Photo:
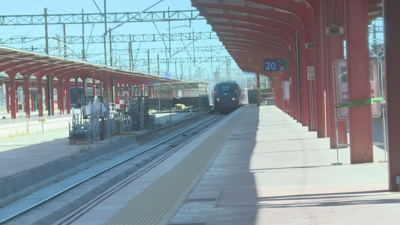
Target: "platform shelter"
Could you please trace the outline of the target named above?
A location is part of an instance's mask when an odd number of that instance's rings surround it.
[[[29,118],[32,112],[38,110],[39,117],[43,116],[44,107],[48,112],[49,116],[55,114],[55,106],[57,105],[60,114],[71,113],[71,87],[75,87],[75,90],[82,88],[82,96],[85,96],[89,86],[90,87],[92,96],[100,95],[101,96],[105,95],[108,102],[114,102],[118,95],[118,87],[125,86],[139,85],[150,82],[178,82],[178,80],[170,79],[166,79],[160,76],[141,73],[82,61],[59,57],[7,47],[0,46],[0,86],[5,87],[7,113],[11,113],[11,118],[16,118],[16,114],[19,110],[19,105],[23,104],[25,113],[25,117]],[[18,98],[18,88],[23,89],[23,101]],[[79,102],[80,96],[79,91],[75,91],[75,101]]]
[[[250,0],[243,1],[231,0],[192,0],[192,6],[197,8],[207,21],[238,65],[243,71],[252,72],[257,75],[257,88],[259,89],[259,76],[262,75],[274,78],[273,88],[276,95],[276,106],[282,109],[294,109],[286,112],[310,131],[316,131],[318,138],[330,138],[330,148],[334,149],[342,145],[349,145],[351,152],[351,163],[367,163],[373,161],[372,118],[371,105],[376,99],[371,95],[370,54],[368,35],[368,25],[376,18],[383,17],[384,23],[385,52],[384,69],[386,73],[386,104],[388,134],[389,182],[389,189],[398,191],[396,177],[400,176],[400,116],[400,106],[398,101],[400,77],[396,75],[400,69],[400,65],[397,60],[400,49],[398,38],[400,34],[399,13],[400,1],[394,0]],[[336,101],[332,64],[341,59],[347,59],[347,77],[349,110],[347,121],[336,119],[336,108],[341,107]],[[278,68],[268,66],[265,59],[285,59],[287,64]],[[289,81],[290,99],[284,99],[282,85]],[[347,123],[349,127],[349,139]]]

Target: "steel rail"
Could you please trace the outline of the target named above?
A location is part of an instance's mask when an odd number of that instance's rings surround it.
[[[71,224],[87,213],[89,211],[100,203],[120,190],[147,173],[166,160],[192,141],[200,136],[217,124],[214,123],[209,126],[194,135],[181,143],[160,157],[151,162],[143,167],[143,170],[139,170],[136,174],[136,171],[133,175],[129,176],[122,180],[117,184],[96,196],[94,199],[88,202],[81,207],[74,211],[70,214],[62,218],[60,223],[56,224],[58,225],[67,224]]]
[[[215,116],[207,120],[189,128],[179,133],[160,142],[146,149],[127,158],[101,171],[72,185],[57,193],[21,211],[0,221],[0,224],[3,224],[12,220],[36,208],[57,197],[63,194],[84,183],[89,180],[94,178],[120,165],[138,156],[167,142],[187,132],[208,122],[214,119],[219,116]]]

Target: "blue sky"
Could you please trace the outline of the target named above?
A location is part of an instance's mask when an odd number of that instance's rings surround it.
[[[43,14],[44,8],[48,8],[48,14],[66,14],[73,13],[80,14],[84,8],[85,13],[97,13],[99,12],[93,0],[70,0],[66,1],[54,0],[14,0],[10,1],[1,1],[0,15],[22,15]],[[158,34],[157,27],[160,33],[168,33],[168,22],[146,23],[127,23],[113,31],[113,34]],[[139,12],[158,2],[160,0],[107,0],[107,12]],[[0,38],[21,37],[44,37],[44,26],[0,26]],[[211,31],[211,26],[207,25],[205,20],[199,21],[192,21],[191,28],[188,21],[171,22],[171,27],[179,27],[171,30],[174,33],[202,32],[207,32]],[[165,0],[148,10],[151,11],[159,11],[174,10],[185,10],[192,9],[190,0]],[[210,79],[214,76],[211,73],[211,63],[196,64],[196,68],[191,64],[183,64],[185,75],[189,74],[189,68],[193,77],[194,71],[200,71],[206,78]],[[103,44],[86,44],[87,53],[99,55],[88,59],[88,61],[99,63],[104,60],[103,51]],[[121,57],[121,61],[128,60],[128,43],[121,44],[117,43],[113,45],[115,60]],[[104,32],[104,24],[87,24],[85,27],[85,35],[89,36],[92,31],[92,36],[101,36]],[[164,48],[164,43],[160,42],[133,43],[134,55],[136,49],[140,48],[142,50],[154,48]],[[44,50],[45,41],[42,39],[38,41],[26,44],[13,44],[8,46],[18,48],[29,48],[33,45]],[[137,58],[144,61],[135,65],[135,70],[143,72],[147,72],[147,66],[144,60],[147,60],[147,54],[138,53]],[[67,25],[67,35],[79,36],[83,33],[81,25]],[[217,40],[199,40],[195,42],[195,46],[221,46],[222,44]],[[49,36],[54,37],[58,35],[63,36],[62,25],[51,25],[49,28]],[[152,60],[151,69],[153,74],[157,74],[156,54],[150,54]],[[223,63],[213,63],[214,73],[216,68],[221,68],[220,74],[224,76],[226,65]],[[172,41],[172,48],[181,48],[191,42]],[[80,52],[83,46],[79,45],[72,45],[68,45],[70,52]],[[55,48],[58,44],[56,40],[50,40],[50,47],[54,47],[49,54],[59,54]],[[195,57],[209,57],[212,52],[197,52]],[[228,56],[227,52],[224,50],[217,52],[213,52],[213,56]],[[103,13],[104,8],[104,0],[94,0],[97,4]],[[173,57],[178,58],[185,58],[189,56],[185,50]],[[175,79],[175,64],[170,64],[170,71]],[[241,74],[233,61],[230,67],[236,69],[234,73]],[[161,64],[162,75],[166,70],[166,64]],[[181,67],[178,62],[177,69],[179,77],[181,73]],[[114,28],[117,24],[109,23],[107,28]],[[160,53],[160,58],[164,58],[166,53]],[[379,34],[377,38],[383,40],[382,34]]]
[[[0,9],[0,15],[38,15],[44,13],[44,8],[48,8],[48,14],[68,14],[72,13],[79,14],[84,10],[85,13],[98,13],[99,11],[93,0],[70,0],[66,1],[52,0],[14,0],[12,1],[2,1],[2,6]],[[158,22],[154,23],[145,22],[143,23],[127,23],[114,30],[112,34],[149,34],[168,33],[168,22]],[[107,12],[139,12],[160,1],[158,0],[107,0]],[[43,37],[45,32],[44,26],[0,26],[0,38],[23,37]],[[207,25],[205,20],[191,22],[191,27],[189,27],[189,21],[179,21],[171,22],[171,27],[179,27],[170,30],[174,33],[205,32],[211,32],[211,26]],[[185,10],[192,9],[190,0],[165,0],[148,10],[149,11],[167,11],[169,6],[169,10]],[[115,43],[113,47],[116,59],[128,60],[128,43]],[[103,50],[103,44],[90,44],[87,53],[99,54],[98,57],[89,58],[88,61],[97,62],[104,61]],[[104,24],[87,24],[85,27],[85,35],[101,36],[104,32]],[[142,50],[154,48],[164,48],[164,43],[160,42],[133,43],[134,55],[136,49],[140,48]],[[32,45],[44,49],[45,41],[43,39],[35,42],[24,44],[11,44],[7,46],[18,48],[31,48]],[[67,25],[67,35],[76,36],[82,35],[82,25]],[[49,25],[49,37],[63,36],[62,25]],[[223,46],[216,38],[215,40],[199,40],[195,42],[195,46]],[[211,77],[210,63],[204,63],[196,65]],[[58,50],[54,48],[58,46],[57,40],[50,40],[50,47],[54,47],[49,54],[58,54]],[[154,62],[151,66],[153,74],[157,74],[156,53],[150,55]],[[83,46],[79,45],[72,45],[69,46],[69,52],[80,52]],[[182,48],[184,43],[186,46],[190,41],[183,43],[179,41],[172,41],[172,48]],[[136,66],[135,70],[147,72],[147,65],[143,62]],[[197,52],[195,57],[209,57],[212,52]],[[95,0],[101,11],[104,12],[104,0]],[[184,58],[188,57],[188,53],[184,51],[174,56],[176,58]],[[222,56],[228,56],[227,52],[225,50],[218,52],[213,52],[213,55]],[[147,59],[147,54],[138,53],[137,59]],[[175,70],[175,64],[170,64],[170,71],[174,76]],[[184,73],[189,73],[189,64],[184,64]],[[225,65],[214,63],[213,67],[225,68]],[[108,28],[112,28],[119,24],[112,23],[108,23]],[[160,64],[161,70],[166,71],[166,64]],[[198,69],[191,64],[191,73]],[[178,62],[177,69],[180,75],[181,67]],[[160,54],[160,58],[164,58],[166,53]],[[233,61],[232,68],[237,68]]]

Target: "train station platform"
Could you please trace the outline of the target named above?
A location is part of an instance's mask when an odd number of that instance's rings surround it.
[[[31,112],[33,116],[29,118],[25,118],[23,113],[18,115],[22,115],[16,119],[10,119],[10,114],[0,114],[0,139],[14,138],[28,135],[37,134],[42,134],[42,122],[38,121],[39,117],[37,116],[37,112]],[[63,129],[67,130],[65,134],[68,134],[68,126],[72,121],[72,113],[76,114],[80,114],[80,109],[73,109],[70,114],[57,114],[50,116],[46,114],[41,118],[45,118],[44,126],[45,132],[59,130]],[[171,121],[179,120],[190,115],[195,114],[195,112],[178,113],[178,112],[167,112],[163,113],[157,113],[151,114],[156,117],[156,122],[158,123],[165,124]]]
[[[357,164],[350,164],[349,149],[339,149],[339,161],[343,164],[338,166],[331,165],[336,162],[336,150],[329,149],[329,139],[317,139],[314,132],[310,132],[274,106],[247,106],[235,111],[158,165],[148,172],[144,173],[144,168],[131,176],[138,176],[129,183],[114,185],[120,189],[112,188],[111,192],[95,203],[82,206],[66,218],[60,220],[55,224],[167,224],[171,225],[186,224],[336,224],[399,224],[400,194],[388,192],[388,184],[387,163],[379,163],[383,150],[374,147],[375,163]]]
[[[68,140],[69,134],[68,127],[68,123],[72,121],[72,115],[59,115],[55,116],[49,116],[46,122],[46,133],[31,133],[20,135],[14,135],[0,139],[0,184],[2,179],[40,167],[44,165],[53,163],[58,160],[75,155],[88,149],[89,145],[70,145]],[[90,148],[97,148],[102,147],[114,142],[118,142],[119,140],[135,136],[145,132],[147,130],[130,132],[125,135],[116,135],[110,138],[96,142],[90,146]],[[158,113],[156,116],[157,121],[162,124],[166,124],[170,121],[177,122],[183,119],[187,118],[185,113]],[[22,124],[26,126],[28,120],[31,123],[36,122],[38,119],[30,118],[28,119],[10,120],[0,124],[0,128],[5,130],[9,127],[16,127]],[[65,123],[61,127],[58,123]],[[54,125],[54,128],[48,127]],[[79,110],[74,111],[79,113]]]

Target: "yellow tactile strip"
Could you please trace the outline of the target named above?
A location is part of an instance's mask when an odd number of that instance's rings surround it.
[[[157,224],[183,191],[187,187],[203,168],[212,158],[212,157],[224,142],[243,115],[247,112],[248,108],[245,107],[216,131],[201,144],[185,157],[185,158],[169,171],[147,188],[130,202],[116,215],[109,221],[105,224]]]

